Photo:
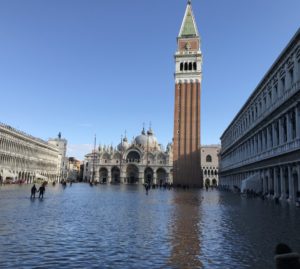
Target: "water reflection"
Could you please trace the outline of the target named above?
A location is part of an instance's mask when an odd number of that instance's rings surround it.
[[[199,235],[200,235],[200,229],[199,231],[201,220],[201,213],[199,209],[201,200],[200,199],[201,197],[199,191],[191,191],[187,192],[181,191],[176,191],[173,196],[174,211],[171,230],[171,255],[169,263],[173,268],[184,268],[188,269],[193,268],[202,268],[202,264],[200,261],[201,243]]]
[[[172,269],[177,268],[240,269],[253,268],[257,269],[274,268],[273,252],[277,243],[284,242],[296,251],[300,251],[300,209],[286,205],[275,205],[273,201],[254,199],[247,199],[234,194],[214,191],[177,191],[151,190],[147,196],[144,189],[137,186],[96,186],[92,188],[84,184],[74,184],[64,189],[60,186],[48,186],[43,200],[30,200],[30,186],[5,186],[0,188],[0,268],[131,268]]]

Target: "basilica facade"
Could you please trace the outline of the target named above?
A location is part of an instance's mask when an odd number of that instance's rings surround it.
[[[173,183],[173,156],[172,145],[168,144],[166,149],[159,143],[151,128],[146,132],[144,128],[140,135],[136,136],[130,144],[126,136],[117,147],[109,146],[100,146],[95,150],[85,156],[83,178],[86,181],[104,183],[111,183],[116,184],[120,183],[127,184],[143,184],[147,182],[154,184]]]

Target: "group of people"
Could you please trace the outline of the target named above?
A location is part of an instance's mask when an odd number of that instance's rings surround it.
[[[43,198],[45,191],[45,184],[43,184],[39,187],[38,191],[37,189],[35,185],[35,183],[31,189],[31,199],[34,199],[37,191],[39,194],[39,198],[42,199],[43,199]]]

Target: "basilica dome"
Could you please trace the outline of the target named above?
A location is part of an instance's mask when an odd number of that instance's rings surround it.
[[[158,143],[157,139],[154,134],[151,128],[147,131],[147,135],[144,129],[142,130],[141,135],[137,136],[135,139],[135,144],[145,147],[149,147],[149,149],[154,149],[158,147]]]
[[[122,141],[117,147],[119,151],[125,151],[129,148],[129,144],[127,138],[125,137]]]

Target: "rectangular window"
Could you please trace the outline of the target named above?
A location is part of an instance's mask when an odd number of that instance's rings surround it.
[[[273,100],[272,99],[272,91],[269,91],[269,101],[271,105],[272,103]]]

